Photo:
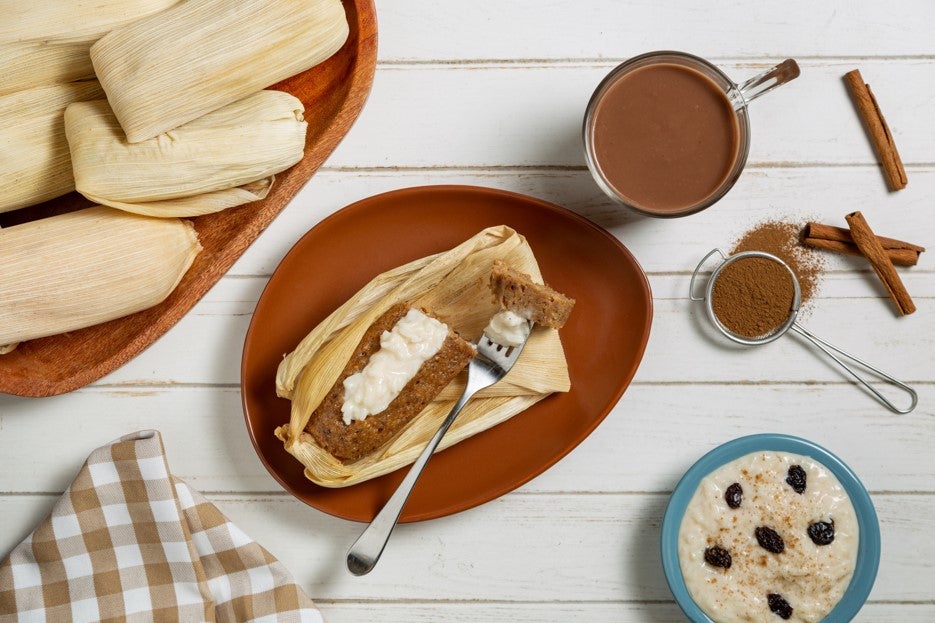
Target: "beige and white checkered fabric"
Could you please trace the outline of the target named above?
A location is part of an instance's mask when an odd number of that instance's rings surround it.
[[[55,505],[49,516],[0,565],[0,622],[165,621],[322,622],[321,615],[280,562],[226,519],[214,505],[169,473],[159,433],[145,430],[93,451],[69,489]]]

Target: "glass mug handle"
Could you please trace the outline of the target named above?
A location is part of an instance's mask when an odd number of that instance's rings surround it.
[[[740,97],[739,101],[734,102],[735,110],[744,107],[752,100],[773,89],[794,79],[800,75],[800,70],[795,60],[787,59],[781,63],[747,80],[738,86]]]

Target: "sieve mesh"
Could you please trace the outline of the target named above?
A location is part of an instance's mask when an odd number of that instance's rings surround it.
[[[796,319],[801,301],[801,288],[793,270],[781,259],[771,254],[758,251],[748,251],[730,256],[713,272],[709,281],[706,299],[706,307],[709,318],[719,331],[734,342],[747,345],[759,345],[773,341],[789,330]],[[792,283],[792,296],[786,313],[784,301],[777,301],[777,296],[785,298],[786,294],[780,291],[788,283],[775,283],[785,277]]]

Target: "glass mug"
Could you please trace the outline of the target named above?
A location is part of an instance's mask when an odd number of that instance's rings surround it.
[[[747,106],[751,100],[799,76],[799,67],[792,58],[738,85],[716,66],[697,56],[675,51],[655,51],[631,58],[613,69],[598,86],[588,103],[583,126],[585,154],[587,165],[599,187],[613,200],[638,212],[655,217],[678,217],[695,213],[715,203],[729,191],[744,168],[749,150],[750,128]]]

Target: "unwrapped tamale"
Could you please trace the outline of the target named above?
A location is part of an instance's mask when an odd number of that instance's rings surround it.
[[[22,341],[75,330],[124,316],[158,304],[170,294],[191,265],[201,248],[192,223],[178,219],[156,219],[98,206],[9,227],[0,232],[0,347]]]
[[[307,125],[302,116],[303,106],[297,98],[280,91],[264,90],[253,94],[151,139],[136,143],[128,143],[106,100],[76,103],[68,107],[65,114],[65,124],[77,190],[94,202],[136,213],[157,216],[194,216],[213,212],[266,197],[274,176],[302,159]]]
[[[463,391],[464,379],[455,379],[399,433],[377,450],[352,463],[344,463],[320,445],[306,428],[353,358],[359,355],[363,337],[385,312],[401,302],[432,313],[469,342],[478,339],[492,316],[500,311],[488,285],[493,262],[500,259],[541,284],[542,276],[530,245],[522,235],[505,226],[487,228],[452,249],[413,261],[378,275],[322,321],[279,363],[276,378],[276,394],[291,401],[290,420],[274,430],[286,449],[305,466],[305,476],[322,487],[345,487],[397,470],[416,459]],[[553,393],[569,391],[571,380],[559,333],[554,329],[539,326],[530,336],[521,356],[506,378],[474,397],[463,409],[438,447],[444,449],[502,422]]]
[[[186,0],[170,9],[111,31],[91,47],[91,56],[95,72],[130,143],[147,140],[318,64],[336,52],[348,37],[349,29],[341,0]]]
[[[0,95],[44,85],[94,77],[90,56],[90,46],[100,37],[115,28],[155,13],[175,4],[178,0],[100,0],[90,3],[85,0],[61,0],[37,2],[25,2],[21,0],[0,0],[0,88]]]
[[[39,203],[75,190],[64,125],[63,110],[71,103],[100,98],[104,95],[96,80],[62,84],[58,84],[21,91],[0,97],[0,213]]]

